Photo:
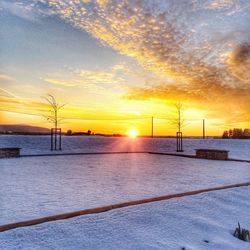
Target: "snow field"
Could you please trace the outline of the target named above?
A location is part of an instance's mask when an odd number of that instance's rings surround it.
[[[243,227],[250,228],[249,212],[250,206],[250,201],[249,197],[250,187],[242,187],[238,188],[223,190],[170,200],[157,202],[114,210],[100,214],[82,216],[66,220],[51,222],[39,225],[7,231],[0,234],[1,247],[8,250],[15,249],[107,249],[165,249],[172,250],[185,248],[187,250],[208,249],[231,250],[245,250],[249,249],[250,243],[241,241],[232,236],[233,231],[239,221]]]
[[[250,163],[244,163],[204,160],[146,154],[128,154],[124,155],[96,155],[74,156],[40,157],[34,157],[10,159],[1,159],[0,176],[1,176],[0,189],[0,225],[9,223],[78,210],[134,200],[212,187],[250,181]]]
[[[124,138],[106,137],[100,137],[96,136],[92,137],[84,136],[63,136],[62,139],[63,150],[56,153],[85,152],[102,152],[125,151],[142,151],[167,152],[176,153],[176,138],[138,138],[134,139],[123,137]],[[195,149],[202,148],[207,148],[229,150],[229,157],[232,158],[250,160],[250,140],[226,139],[184,139],[183,142],[184,154],[195,154]],[[22,154],[38,154],[51,153],[50,148],[50,136],[26,136],[0,135],[0,147],[22,147]]]

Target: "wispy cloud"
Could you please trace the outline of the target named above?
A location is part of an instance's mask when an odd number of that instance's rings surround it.
[[[45,16],[53,14],[52,10],[48,8],[47,7],[47,6],[43,0],[39,1],[10,1],[2,0],[0,3],[0,11],[3,10],[8,12],[15,16],[17,16],[23,19],[25,19],[29,21],[36,22],[43,16]]]
[[[5,89],[0,87],[0,98],[3,97],[9,97],[18,98],[16,95],[9,91]]]
[[[131,74],[133,72],[131,68],[125,63],[114,64],[109,70],[102,70],[98,69],[94,70],[80,69],[70,67],[65,64],[64,68],[66,72],[60,74],[56,77],[52,77],[48,78],[42,77],[40,79],[46,82],[57,85],[61,85],[67,87],[73,87],[94,88],[98,87],[101,88],[105,88],[108,86],[117,86],[125,82],[124,76]]]
[[[99,71],[81,70],[79,75],[83,80],[84,81],[91,83],[99,84],[112,83],[117,83],[122,80],[122,79],[117,76],[112,72]]]
[[[58,85],[69,87],[74,87],[80,85],[78,84],[82,85],[82,82],[80,82],[77,80],[65,80],[57,79],[45,78],[41,78],[41,80],[42,80],[49,83],[53,84]]]
[[[207,8],[210,9],[217,10],[221,9],[225,9],[236,8],[237,6],[238,1],[232,0],[213,0],[211,1],[206,1],[208,2],[207,4]]]
[[[0,98],[4,97],[8,97],[17,98],[19,97],[13,93],[5,88],[3,85],[6,85],[11,82],[15,82],[15,79],[14,79],[8,75],[4,74],[0,74]]]
[[[10,81],[14,81],[14,79],[13,78],[9,76],[4,74],[0,74],[0,82]]]

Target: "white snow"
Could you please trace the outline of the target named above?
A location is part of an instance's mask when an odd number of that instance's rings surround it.
[[[99,152],[122,151],[145,151],[168,152],[176,153],[176,140],[173,138],[140,138],[134,139],[128,138],[100,137],[96,136],[92,137],[84,136],[63,136],[62,141],[63,151],[57,153],[76,152]],[[229,154],[230,158],[243,159],[250,160],[250,140],[226,139],[183,139],[184,154],[195,154],[195,149],[202,148],[209,148],[229,150]],[[22,154],[34,154],[51,153],[50,148],[50,136],[20,136],[0,135],[0,147],[22,147]]]
[[[250,229],[249,210],[250,212],[250,198],[249,200],[250,187],[241,187],[239,188],[219,191],[163,201],[114,210],[105,213],[78,217],[62,221],[52,222],[34,226],[7,231],[0,234],[1,249],[11,250],[12,249],[69,249],[122,249],[165,249],[172,250],[184,248],[187,250],[204,250],[208,249],[219,250],[250,250],[250,243],[242,241],[232,236],[232,234],[239,221],[243,227]]]
[[[169,194],[250,181],[250,163],[217,161],[148,154],[115,154],[113,155],[89,155],[67,156],[31,157],[0,159],[0,225],[50,215],[127,201],[164,195]],[[53,222],[25,228],[21,228],[0,233],[0,249],[171,249],[217,249],[221,250],[240,249],[250,249],[250,243],[241,241],[233,237],[232,233],[239,221],[244,228],[250,228],[249,212],[250,208],[249,187],[242,187],[233,189],[213,192],[115,210],[100,214],[84,216],[57,222]],[[175,152],[175,139],[124,138],[84,137],[63,137],[63,151],[58,153],[79,152],[143,151],[168,152]],[[184,154],[194,154],[196,148],[215,148],[229,150],[231,158],[244,159],[250,160],[250,140],[212,140],[184,139]],[[49,153],[49,136],[0,136],[0,147],[22,147],[22,154],[38,154]]]
[[[35,157],[4,159],[0,159],[0,174],[1,178],[0,187],[0,225],[13,222],[82,209],[138,199],[151,197],[192,190],[250,181],[250,163],[216,161],[146,154],[123,154],[121,155],[102,155]]]

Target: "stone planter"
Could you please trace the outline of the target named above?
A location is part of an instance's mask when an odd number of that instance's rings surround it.
[[[7,158],[16,157],[20,157],[20,148],[0,148],[0,158]]]
[[[228,160],[228,152],[230,152],[225,150],[209,149],[196,149],[196,157],[199,158],[207,159],[220,160]]]

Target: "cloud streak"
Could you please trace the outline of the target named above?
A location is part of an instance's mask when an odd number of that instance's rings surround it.
[[[62,75],[58,78],[51,77],[47,78],[41,77],[40,79],[46,82],[57,85],[61,85],[65,87],[80,87],[92,89],[103,88],[107,88],[107,86],[117,86],[120,84],[124,83],[125,79],[122,77],[130,72],[130,68],[125,64],[120,63],[115,65],[109,70],[93,70],[79,69],[75,69],[71,67],[65,66],[64,67],[67,73]]]

